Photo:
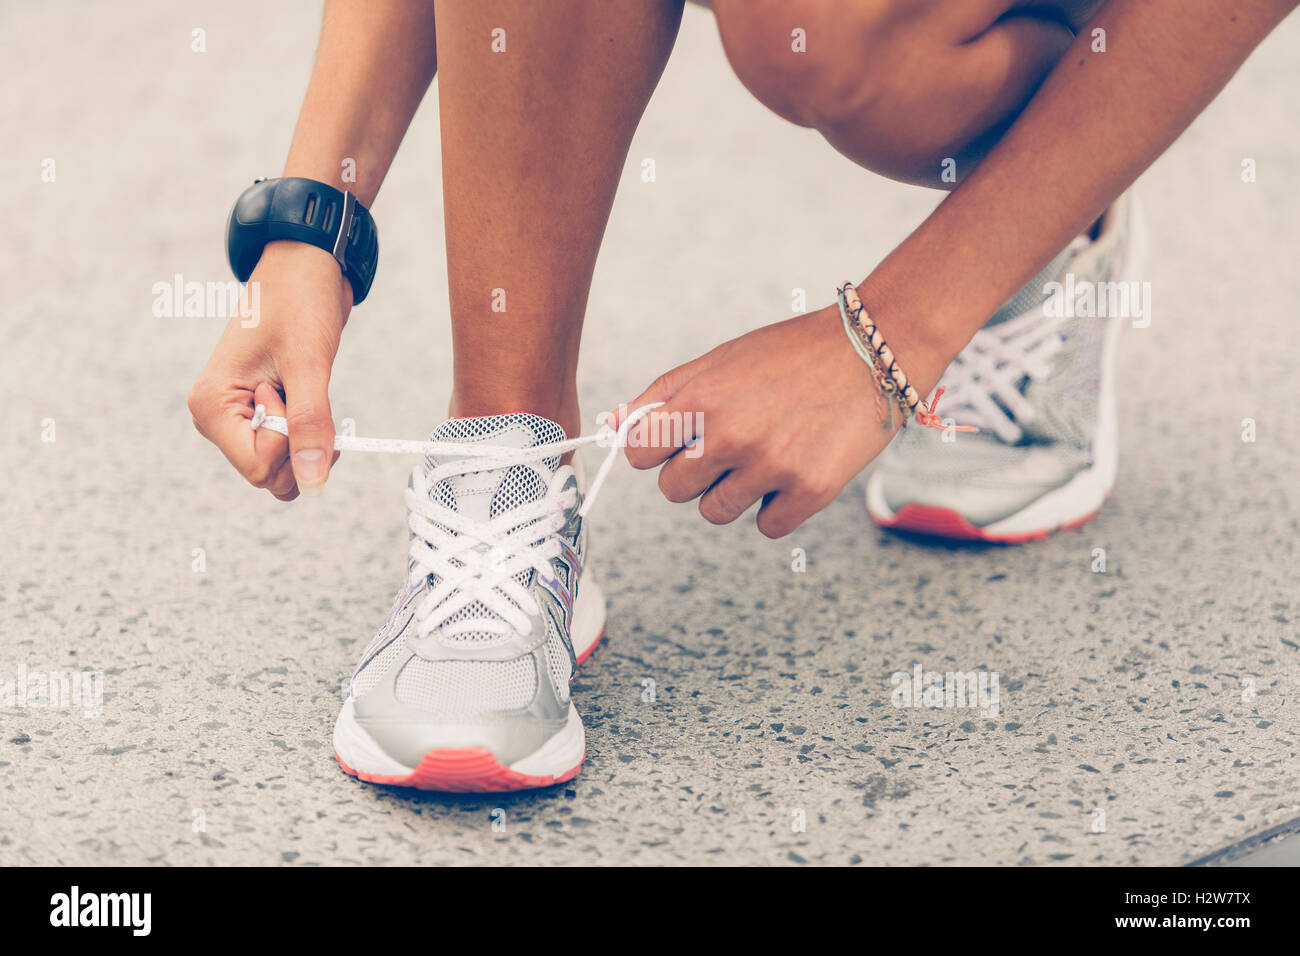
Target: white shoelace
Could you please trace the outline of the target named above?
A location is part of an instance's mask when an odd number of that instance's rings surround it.
[[[992,431],[1004,442],[1014,444],[1022,439],[1023,431],[1018,423],[1028,424],[1034,420],[1035,411],[1021,392],[1020,383],[1026,378],[1042,381],[1052,372],[1052,360],[1063,344],[1060,332],[1064,320],[1044,316],[1039,308],[997,325],[980,330],[956,358],[943,377],[947,408],[944,414]]]
[[[439,580],[423,598],[415,613],[418,637],[425,640],[436,633],[449,639],[463,633],[531,634],[531,618],[541,610],[516,575],[531,568],[548,577],[552,572],[549,560],[559,554],[561,546],[556,534],[567,522],[566,513],[577,496],[552,485],[538,500],[519,505],[485,522],[472,520],[432,499],[429,492],[441,481],[476,472],[519,466],[530,467],[544,480],[545,476],[537,464],[593,443],[610,447],[577,514],[586,517],[632,428],[662,402],[640,407],[628,415],[617,430],[604,423],[596,434],[522,448],[446,442],[335,436],[335,450],[424,455],[454,459],[427,470],[422,463],[413,469],[411,485],[406,491],[408,525],[413,534],[408,586],[416,587],[431,574]],[[286,418],[266,415],[263,405],[257,405],[250,426],[288,435]],[[478,616],[449,623],[451,618],[477,601],[495,616]]]

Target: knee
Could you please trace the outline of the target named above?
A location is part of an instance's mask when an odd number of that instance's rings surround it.
[[[714,9],[725,52],[736,75],[753,95],[779,115],[800,125],[826,131],[865,114],[897,97],[903,76],[898,71],[916,52],[914,25],[935,5],[933,0],[860,0],[852,4],[829,4],[822,0],[714,0]]]

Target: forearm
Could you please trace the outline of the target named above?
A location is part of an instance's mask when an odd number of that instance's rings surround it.
[[[924,369],[943,369],[1003,302],[1103,212],[1182,132],[1211,101],[1265,36],[1295,7],[1295,0],[1188,0],[1176,4],[1133,0],[1111,0],[1082,32],[1009,131],[972,175],[861,284],[862,298],[901,358],[912,354]],[[1105,29],[1107,53],[1092,53],[1093,29]]]
[[[424,0],[327,0],[314,67],[283,174],[315,179],[353,192],[364,206],[372,204],[412,118],[436,71],[435,33],[432,2]]]

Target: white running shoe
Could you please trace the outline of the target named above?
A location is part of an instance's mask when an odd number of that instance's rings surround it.
[[[528,413],[448,420],[432,434],[431,441],[503,448],[500,457],[430,457],[414,469],[406,496],[411,534],[407,579],[388,619],[362,655],[334,731],[334,753],[345,771],[369,782],[445,791],[498,791],[548,786],[577,776],[585,756],[585,734],[568,687],[574,670],[592,651],[604,632],[605,600],[589,569],[578,472],[561,464],[554,443],[566,441],[558,424]]]
[[[1054,531],[1077,527],[1092,519],[1113,489],[1117,466],[1117,425],[1114,371],[1118,334],[1130,317],[1137,212],[1128,193],[1105,213],[1096,239],[1081,237],[975,335],[944,375],[943,417],[980,427],[979,433],[946,435],[938,429],[908,426],[881,456],[867,480],[866,507],[872,519],[882,526],[940,537],[1014,543],[1046,537]],[[1091,283],[1096,309],[1088,315],[1074,315],[1077,293]],[[1068,302],[1067,309],[1049,308],[1044,281],[1061,282],[1057,303]],[[1130,303],[1115,316],[1111,308],[1117,301]]]

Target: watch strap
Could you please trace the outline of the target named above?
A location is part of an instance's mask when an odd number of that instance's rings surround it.
[[[240,281],[248,281],[268,242],[282,240],[305,242],[332,254],[352,286],[354,304],[359,304],[369,292],[377,268],[378,246],[377,228],[371,215],[350,191],[343,191],[311,179],[289,177],[258,180],[240,196],[232,208],[227,233],[227,252],[232,270]]]

